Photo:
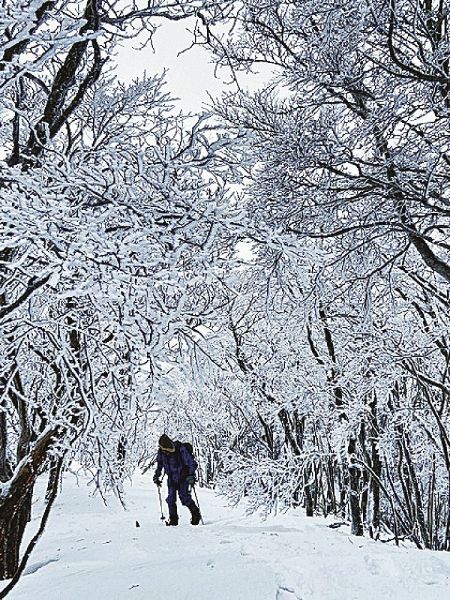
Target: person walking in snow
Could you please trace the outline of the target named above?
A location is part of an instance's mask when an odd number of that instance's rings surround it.
[[[171,440],[167,435],[163,434],[159,440],[159,446],[156,461],[157,467],[153,479],[154,483],[159,487],[161,486],[161,474],[163,469],[167,476],[168,492],[167,502],[169,511],[169,519],[166,524],[172,526],[178,525],[177,492],[181,503],[189,509],[191,513],[191,525],[198,525],[201,519],[200,510],[194,501],[191,496],[191,488],[196,482],[195,472],[198,466],[191,452],[180,442]]]

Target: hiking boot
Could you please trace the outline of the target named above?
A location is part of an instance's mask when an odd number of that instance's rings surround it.
[[[190,507],[191,515],[191,524],[193,525],[197,525],[200,523],[201,519],[201,515],[199,510],[197,506],[193,505],[195,506]]]
[[[179,520],[177,508],[176,504],[174,505],[170,504],[172,505],[169,505],[169,518],[166,522],[167,527],[168,526],[177,526]]]
[[[200,512],[199,512],[192,516],[191,520],[191,524],[193,525],[197,525],[199,524],[201,520],[201,516]]]

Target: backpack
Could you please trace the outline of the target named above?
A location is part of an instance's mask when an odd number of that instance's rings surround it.
[[[193,451],[193,447],[191,443],[189,442],[184,442],[176,441],[175,444],[177,452],[179,452],[181,447],[184,447],[192,457],[194,459],[195,459]]]
[[[198,469],[198,464],[194,457],[193,448],[192,444],[188,442],[175,441],[176,454],[179,461],[181,462],[181,453],[180,451],[182,447],[185,449],[192,459],[194,472]],[[181,474],[181,478],[186,477],[189,473],[189,467],[185,464],[183,464]]]

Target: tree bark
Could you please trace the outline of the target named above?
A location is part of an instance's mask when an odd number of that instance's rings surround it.
[[[8,497],[2,505],[0,515],[0,580],[11,579],[17,571],[19,564],[20,552],[20,548],[26,526],[30,518],[32,497],[34,484],[28,485],[25,484]]]
[[[351,519],[351,531],[353,535],[359,536],[363,536],[364,533],[359,499],[360,489],[360,471],[359,467],[355,461],[356,443],[354,438],[350,438],[348,445],[349,463],[348,467],[349,483],[349,499]]]
[[[35,481],[39,470],[46,458],[48,450],[57,434],[57,430],[48,430],[42,434],[35,444],[28,457],[19,464],[10,480],[5,484],[10,486],[0,500],[0,580],[8,579],[12,577],[18,568],[20,547],[26,525],[30,519],[32,498]]]
[[[2,410],[2,406],[0,403],[0,482],[6,482],[10,478],[12,474],[8,459],[6,450],[8,441],[7,430],[6,413]]]

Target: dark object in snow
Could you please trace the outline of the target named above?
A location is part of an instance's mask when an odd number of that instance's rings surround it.
[[[342,526],[346,525],[346,523],[344,522],[335,522],[327,526],[330,528],[335,529],[336,529]]]
[[[168,492],[167,502],[169,510],[169,520],[166,524],[173,525],[178,525],[177,500],[177,494],[182,504],[190,510],[191,514],[191,523],[196,526],[201,520],[199,508],[192,498],[191,494],[191,490],[196,480],[195,475],[198,465],[193,455],[193,450],[191,444],[178,441],[173,442],[165,433],[159,440],[159,448],[156,461],[157,465],[153,480],[159,487],[161,474],[163,469],[167,476]]]
[[[191,520],[191,524],[196,525],[198,525],[199,521],[204,525],[204,522],[201,513],[200,506],[197,494],[195,487],[191,487],[198,507],[198,517],[197,514],[194,518],[194,514]]]
[[[136,528],[140,527],[140,523],[136,520],[135,524]]]
[[[201,517],[200,511],[198,507],[197,507],[194,502],[193,508],[189,510],[191,510],[191,524],[193,525],[197,525],[200,523]]]

